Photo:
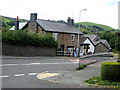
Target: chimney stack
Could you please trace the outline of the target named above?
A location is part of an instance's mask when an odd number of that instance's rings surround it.
[[[19,17],[17,16],[15,24],[15,30],[19,30]]]
[[[74,24],[74,19],[72,19],[69,17],[68,16],[67,23],[68,25],[73,26]]]
[[[31,13],[30,20],[30,21],[34,21],[37,20],[37,13]]]

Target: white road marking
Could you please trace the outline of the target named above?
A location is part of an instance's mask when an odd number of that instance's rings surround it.
[[[59,75],[59,73],[41,73],[37,75],[38,80],[39,79],[43,79],[49,77],[51,77]]]
[[[33,64],[42,64],[40,63],[30,63]]]
[[[28,75],[32,76],[33,75],[37,75],[37,73],[28,73]]]
[[[60,64],[75,64],[79,62],[62,62],[60,63],[34,63],[22,64],[1,64],[0,66],[12,66],[25,65],[47,65]]]
[[[19,76],[24,76],[26,74],[15,74],[14,76],[18,77]]]
[[[9,77],[8,75],[4,76],[0,76],[0,78]]]
[[[0,66],[11,66],[18,65],[20,64],[1,64]]]

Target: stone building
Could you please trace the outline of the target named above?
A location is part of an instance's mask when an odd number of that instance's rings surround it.
[[[52,34],[56,41],[57,39],[58,43],[58,48],[62,49],[60,50],[62,51],[66,51],[64,52],[71,51],[73,52],[73,48],[76,47],[77,47],[78,35],[78,30],[73,26],[74,24],[74,20],[69,17],[68,16],[67,23],[60,23],[47,20],[37,19],[37,15],[36,13],[32,13],[30,17],[30,21],[21,29],[24,30],[30,33],[46,34],[48,33]],[[84,33],[80,32],[80,36],[81,35]]]
[[[77,48],[78,34],[78,30],[73,26],[74,24],[74,20],[69,17],[68,16],[67,23],[60,23],[53,21],[47,20],[37,19],[37,13],[32,13],[30,16],[30,21],[29,21],[26,23],[21,23],[20,21],[19,25],[14,24],[16,25],[14,26],[9,30],[17,30],[15,29],[17,28],[19,28],[19,29],[27,31],[28,33],[32,33],[45,34],[50,33],[55,39],[56,40],[58,41],[58,48],[63,52],[69,52],[73,53],[73,49]],[[98,35],[92,34],[83,34],[81,31],[80,34],[80,55],[92,54],[96,53],[100,53],[109,52],[111,48],[110,47],[109,43],[105,40],[100,39]],[[15,28],[15,27],[15,26],[17,27]]]

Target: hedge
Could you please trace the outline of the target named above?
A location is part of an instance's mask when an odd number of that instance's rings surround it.
[[[119,83],[120,79],[120,63],[116,62],[105,62],[101,64],[101,79],[104,80],[118,81]]]
[[[54,37],[50,34],[43,35],[39,35],[35,33],[33,34],[31,34],[21,30],[17,31],[13,31],[3,32],[2,35],[2,42],[5,43],[9,44],[20,45],[27,46],[28,45],[40,47],[57,47],[57,41],[55,41]]]

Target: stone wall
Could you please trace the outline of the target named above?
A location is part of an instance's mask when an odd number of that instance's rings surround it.
[[[47,33],[34,21],[31,21],[28,23],[28,26],[22,30],[29,32],[30,33],[32,33],[45,34]]]
[[[57,40],[58,38],[58,48],[60,48],[60,45],[63,44],[64,44],[64,50],[67,51],[67,46],[72,46],[77,47],[77,45],[78,35],[75,35],[74,33],[74,41],[71,41],[71,34],[62,33],[58,33]]]
[[[26,46],[22,46],[7,44],[2,44],[2,55],[9,56],[56,56],[56,48],[52,48],[42,47]]]
[[[95,51],[94,49],[95,53],[100,53],[109,52],[109,49],[101,43],[97,44],[95,47]]]

